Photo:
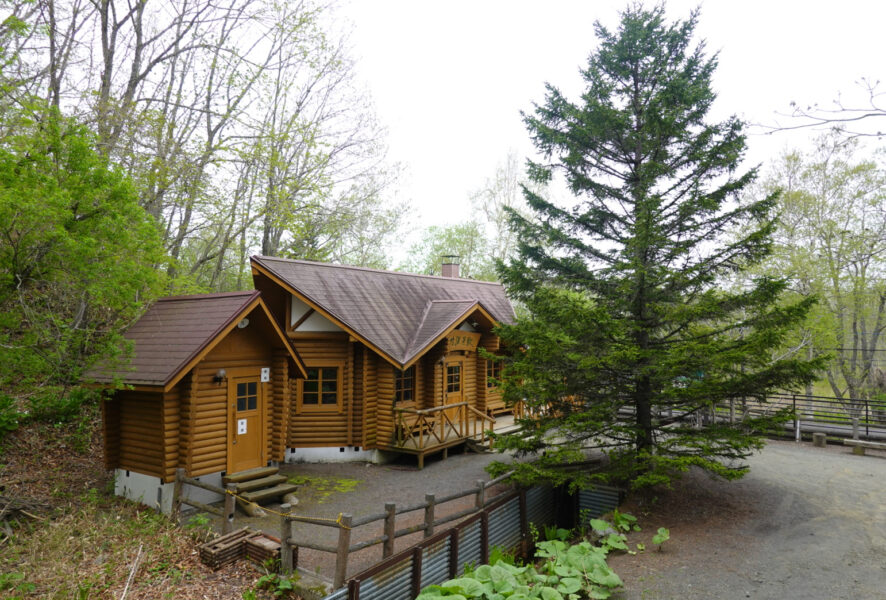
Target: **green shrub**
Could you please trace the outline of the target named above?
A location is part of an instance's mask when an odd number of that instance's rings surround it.
[[[30,397],[28,401],[28,416],[30,420],[43,422],[62,423],[70,422],[79,416],[85,404],[94,402],[98,396],[96,391],[81,387],[74,387],[65,391],[62,387],[43,387]]]
[[[22,415],[17,409],[16,401],[11,397],[5,394],[0,393],[0,441],[8,434],[17,429]]]

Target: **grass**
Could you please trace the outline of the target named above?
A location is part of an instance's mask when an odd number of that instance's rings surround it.
[[[4,548],[0,562],[0,572],[7,574],[0,582],[0,590],[14,598],[27,596],[56,599],[104,597],[124,582],[140,545],[143,549],[141,574],[137,582],[138,588],[149,588],[161,593],[154,597],[164,597],[162,590],[192,576],[187,565],[193,546],[170,520],[154,511],[114,498],[99,498],[91,492],[70,505],[55,517],[18,530]],[[171,588],[167,597],[175,597]]]
[[[318,504],[320,504],[327,500],[333,493],[346,493],[354,491],[361,482],[361,480],[355,479],[328,477],[313,475],[294,475],[288,478],[289,483],[307,487],[305,491],[309,491],[313,496]]]

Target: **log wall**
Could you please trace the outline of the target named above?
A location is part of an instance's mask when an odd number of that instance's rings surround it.
[[[343,369],[342,376],[341,403],[337,408],[326,410],[304,410],[300,404],[301,380],[290,379],[291,411],[287,445],[291,447],[325,447],[349,445],[348,401],[352,393],[352,374],[353,368],[349,356],[350,345],[347,334],[307,334],[292,334],[293,343],[307,367],[338,366]]]

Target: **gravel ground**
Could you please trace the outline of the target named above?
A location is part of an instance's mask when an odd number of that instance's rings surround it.
[[[340,513],[350,513],[355,518],[383,512],[385,502],[393,502],[402,507],[424,502],[426,494],[433,494],[438,498],[460,491],[475,488],[477,480],[490,481],[490,476],[483,469],[491,462],[509,459],[501,454],[476,454],[454,450],[446,460],[437,455],[426,458],[424,470],[417,469],[415,458],[405,457],[387,465],[360,463],[286,464],[281,467],[281,474],[308,480],[296,492],[299,502],[293,511],[297,514],[334,520]],[[323,580],[331,581],[334,571],[335,556],[329,553],[299,548],[299,568],[318,575]],[[338,528],[296,523],[294,529],[294,538],[335,548],[338,537]],[[381,544],[350,554],[347,575],[357,574],[382,559]],[[237,528],[247,525],[279,537],[279,517],[273,514],[263,518],[248,518],[238,509],[235,524]],[[474,495],[439,505],[434,513],[436,518],[474,506]],[[378,536],[382,533],[382,522],[355,528],[352,532],[351,544]],[[420,509],[397,517],[397,530],[423,523],[424,513]],[[422,539],[422,533],[397,538],[395,553],[407,548]],[[489,497],[508,488],[498,486],[486,491]],[[269,511],[279,511],[279,504],[267,504]]]
[[[876,452],[858,457],[841,445],[818,449],[807,443],[770,442],[764,450],[750,459],[751,472],[738,482],[719,482],[696,472],[653,503],[627,507],[640,517],[645,531],[633,535],[632,541],[647,541],[660,525],[670,528],[671,538],[660,552],[650,551],[635,556],[621,555],[609,561],[627,584],[621,599],[766,599],[799,598],[808,600],[863,599],[886,599],[886,456]]]
[[[625,590],[615,597],[621,600],[648,600],[767,599],[800,598],[805,600],[886,599],[886,455],[876,452],[860,457],[840,445],[817,449],[808,443],[770,441],[765,449],[750,459],[751,471],[744,479],[732,483],[713,479],[701,472],[690,472],[681,482],[652,500],[631,499],[623,509],[639,517],[644,531],[632,534],[629,541],[646,543],[646,553],[613,556],[609,561],[625,582]],[[427,492],[441,496],[472,487],[477,479],[489,480],[483,468],[501,455],[454,454],[445,460],[431,459],[420,472],[411,460],[384,466],[357,464],[296,464],[283,467],[288,475],[319,478],[299,489],[298,514],[334,518],[341,512],[350,512],[356,517],[381,512],[386,501],[403,506],[423,501]],[[327,579],[332,577],[334,558],[331,554],[301,549],[300,566]],[[295,536],[334,547],[338,531],[332,528],[298,525]],[[351,556],[348,572],[351,576],[381,559],[380,545]],[[670,529],[671,538],[658,553],[649,541],[660,525]],[[249,520],[252,527],[279,534],[277,517]],[[454,512],[473,504],[473,496],[438,508],[437,515]],[[356,528],[352,542],[366,539],[382,532],[380,526]],[[421,522],[424,514],[420,510],[398,519],[397,529]],[[420,540],[421,533],[398,540],[397,552]],[[323,490],[322,479],[344,483],[340,491]],[[238,527],[247,523],[238,512]]]

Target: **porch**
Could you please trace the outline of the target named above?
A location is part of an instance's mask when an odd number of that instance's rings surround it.
[[[496,419],[473,407],[467,402],[460,402],[426,409],[394,408],[394,438],[391,446],[383,449],[399,453],[416,455],[419,469],[423,469],[425,456],[442,452],[445,459],[450,448],[466,444],[474,444],[488,449],[491,445],[490,432],[501,430],[513,424],[513,416],[503,415]]]

